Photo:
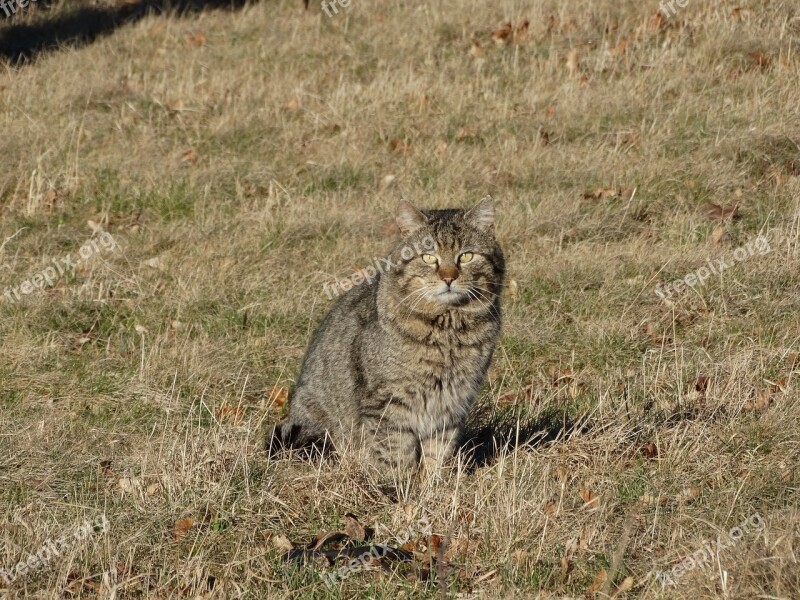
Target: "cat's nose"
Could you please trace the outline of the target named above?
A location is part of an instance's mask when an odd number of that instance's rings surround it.
[[[449,265],[445,265],[439,268],[439,274],[442,281],[446,283],[448,287],[458,278],[459,274],[457,267]]]

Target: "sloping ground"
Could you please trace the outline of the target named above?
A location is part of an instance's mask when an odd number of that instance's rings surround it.
[[[333,15],[295,1],[223,5],[64,5],[23,9],[13,20],[0,20],[0,49],[12,62],[0,74],[0,567],[14,572],[3,593],[13,597],[459,597],[797,598],[800,594],[798,552],[800,284],[800,10],[789,1],[690,2],[667,19],[652,2],[370,2],[353,0]],[[265,456],[262,435],[284,412],[282,389],[291,384],[312,329],[331,304],[322,287],[369,264],[388,249],[394,205],[401,195],[424,207],[467,206],[489,192],[500,202],[498,230],[510,262],[504,335],[460,462],[433,482],[370,472],[358,456],[315,462]],[[344,529],[360,538],[359,523],[374,528],[373,541],[412,552],[413,561],[337,573],[318,557],[305,566],[282,561],[288,542],[303,546],[320,533]],[[109,18],[99,31],[81,25],[86,9]],[[46,547],[28,569],[14,566]]]

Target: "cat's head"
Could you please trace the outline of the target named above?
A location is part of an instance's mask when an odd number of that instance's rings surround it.
[[[436,314],[444,308],[461,307],[479,312],[493,306],[501,290],[505,270],[504,257],[494,233],[495,206],[492,197],[486,197],[471,209],[419,210],[405,200],[399,204],[396,221],[402,238],[394,252],[395,266],[388,275],[396,294],[401,294],[400,303],[416,312]]]

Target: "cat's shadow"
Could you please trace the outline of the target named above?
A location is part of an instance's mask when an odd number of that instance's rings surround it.
[[[459,444],[459,451],[467,471],[471,473],[478,469],[493,464],[500,454],[513,452],[518,449],[530,449],[569,436],[578,426],[574,420],[566,417],[563,412],[546,412],[535,417],[517,418],[512,415],[495,415],[488,421],[471,421],[467,426]]]

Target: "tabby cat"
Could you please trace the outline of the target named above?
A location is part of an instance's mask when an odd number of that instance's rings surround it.
[[[340,296],[316,332],[305,354],[297,382],[290,396],[288,418],[273,429],[269,447],[294,447],[326,443],[338,447],[353,444],[367,448],[376,464],[404,468],[415,467],[421,459],[439,464],[453,453],[458,437],[486,375],[501,328],[500,297],[505,271],[504,255],[494,233],[494,201],[488,196],[471,209],[419,210],[407,202],[401,202],[396,219],[402,237],[388,258],[390,267]]]

